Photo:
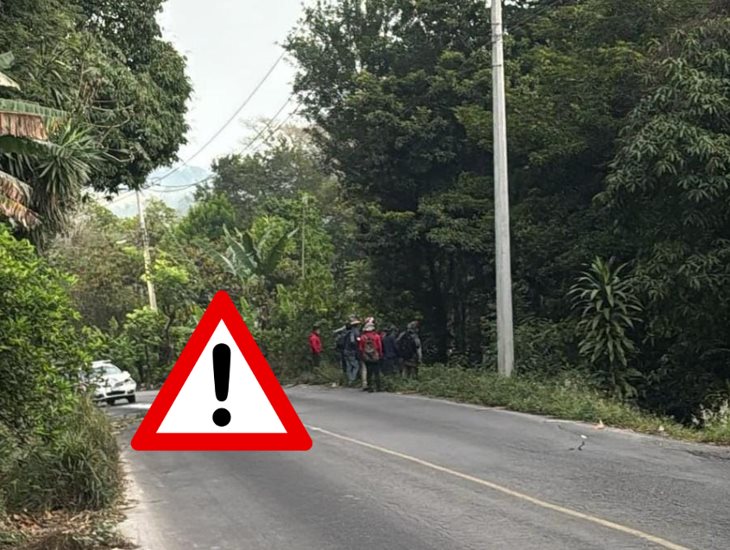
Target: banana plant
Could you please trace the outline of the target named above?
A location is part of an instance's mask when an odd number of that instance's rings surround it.
[[[22,100],[0,98],[0,154],[11,154],[32,157],[47,151],[53,147],[48,141],[46,120],[65,117],[65,113]],[[27,183],[7,172],[0,170],[0,214],[19,223],[28,229],[39,224],[39,215],[30,208],[31,188]],[[13,66],[14,58],[11,52],[0,53],[0,89],[20,90],[19,84],[3,72]]]
[[[281,236],[272,243],[273,231],[268,228],[260,238],[255,239],[250,231],[242,231],[235,229],[233,234],[224,225],[223,232],[223,238],[228,250],[223,254],[217,253],[217,257],[222,263],[227,271],[238,278],[244,287],[253,279],[261,280],[267,288],[273,288],[273,276],[283,257],[287,245],[298,231],[298,228]]]

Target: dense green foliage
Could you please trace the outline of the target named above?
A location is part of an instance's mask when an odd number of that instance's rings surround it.
[[[150,205],[154,269],[161,306],[158,314],[146,310],[139,236],[133,222],[90,209],[69,242],[57,241],[51,257],[79,278],[74,293],[85,321],[104,332],[105,352],[145,382],[159,383],[215,290],[229,290],[279,373],[296,374],[306,358],[306,335],[313,323],[322,323],[327,348],[329,333],[350,313],[375,316],[381,326],[422,318],[427,359],[490,371],[495,365],[492,168],[491,164],[489,15],[482,2],[379,0],[364,4],[350,0],[312,5],[285,45],[300,65],[295,87],[311,124],[306,135],[292,128],[259,154],[226,156],[214,163],[214,177],[181,220],[160,205]],[[517,3],[507,10],[508,93],[517,375],[550,378],[571,374],[600,391],[687,423],[719,408],[728,397],[728,203],[728,26],[723,4],[654,0],[640,3],[588,0],[555,4],[548,2]],[[96,238],[107,242],[103,266],[78,261],[74,246],[94,247]]]
[[[3,312],[0,321],[0,347],[3,359],[0,363],[0,466],[0,511],[45,510],[61,506],[75,509],[98,508],[110,504],[118,494],[120,486],[116,443],[106,418],[89,404],[86,397],[76,392],[74,386],[80,372],[91,360],[78,326],[79,314],[74,310],[68,290],[71,280],[39,257],[30,242],[14,240],[5,226],[0,226],[0,308]]]
[[[506,10],[506,52],[517,377],[507,381],[496,376],[489,13],[482,0],[346,0],[312,3],[284,45],[298,65],[295,87],[308,128],[288,128],[259,153],[229,155],[214,162],[213,177],[184,217],[158,201],[148,201],[147,216],[158,311],[148,308],[141,236],[136,219],[120,219],[81,195],[89,187],[112,194],[122,186],[138,187],[153,168],[170,163],[183,139],[185,102],[190,92],[182,58],[162,38],[155,18],[162,0],[6,0],[0,3],[0,52],[15,51],[15,63],[0,57],[2,104],[42,110],[49,140],[3,139],[0,143],[0,170],[18,179],[2,181],[3,220],[22,221],[23,207],[42,222],[34,232],[15,224],[0,230],[0,508],[103,507],[117,494],[117,450],[105,419],[73,390],[73,376],[93,359],[110,358],[143,385],[161,384],[215,291],[229,291],[279,376],[298,380],[308,355],[306,336],[314,324],[320,324],[331,363],[332,333],[352,313],[375,317],[380,327],[420,319],[428,367],[418,381],[387,383],[395,389],[643,429],[728,441],[730,386],[730,16],[726,3],[685,0],[540,0],[509,3]],[[308,378],[333,383],[340,374],[327,363]],[[665,417],[705,429],[691,433]]]
[[[40,154],[26,155],[0,148],[0,168],[30,184],[32,192],[30,206],[40,217],[40,227],[32,235],[34,241],[42,243],[67,226],[69,213],[78,205],[83,188],[89,185],[102,192],[113,192],[122,186],[139,187],[153,169],[169,164],[174,159],[187,127],[184,121],[185,104],[192,89],[184,73],[184,60],[162,37],[155,18],[163,0],[139,2],[106,2],[102,0],[11,0],[0,3],[0,51],[14,51],[16,62],[6,71],[22,89],[2,91],[10,99],[28,99],[63,111],[65,120],[49,125],[50,147]]]
[[[688,421],[702,403],[718,404],[728,396],[728,268],[727,121],[730,44],[726,8],[721,2],[588,0],[523,3],[507,9],[507,85],[518,372],[555,372],[555,366],[586,369],[607,391]],[[494,354],[494,304],[489,14],[482,2],[381,0],[366,3],[347,1],[312,5],[285,45],[301,67],[295,85],[314,128],[310,131],[328,169],[336,174],[355,215],[352,256],[365,262],[358,281],[377,296],[373,309],[393,319],[408,309],[423,315],[430,358],[492,367]],[[627,264],[617,281],[612,271],[580,282],[581,272],[598,256]],[[575,312],[568,292],[578,283],[587,301]],[[620,298],[619,303],[601,304],[590,288]],[[528,343],[540,334],[540,348]]]
[[[83,510],[106,508],[116,500],[121,486],[117,445],[108,420],[78,389],[79,376],[92,360],[107,354],[117,340],[126,344],[127,362],[143,369],[150,364],[167,364],[186,335],[176,333],[173,325],[184,324],[193,313],[185,299],[199,286],[190,287],[188,273],[161,254],[156,260],[153,276],[161,289],[161,309],[153,319],[141,306],[141,261],[136,232],[100,207],[83,210],[87,191],[94,190],[110,194],[125,186],[139,188],[153,169],[170,164],[184,140],[186,101],[192,90],[184,72],[184,60],[162,36],[156,18],[163,0],[124,1],[88,0],[2,0],[0,8],[0,322],[0,524],[8,512],[33,512],[58,509]],[[157,240],[164,234],[165,208],[159,208],[151,227]],[[154,360],[141,361],[145,355],[154,355]]]
[[[4,226],[0,226],[0,309],[4,312],[0,319],[0,347],[3,357],[0,367],[0,422],[20,432],[29,427],[41,426],[47,417],[68,412],[72,404],[63,400],[63,396],[70,393],[69,377],[84,363],[85,357],[77,342],[75,322],[78,316],[67,293],[70,280],[38,257],[32,246],[26,241],[15,241]],[[50,410],[45,407],[50,403],[54,404]],[[58,394],[60,399],[53,399],[54,394]]]

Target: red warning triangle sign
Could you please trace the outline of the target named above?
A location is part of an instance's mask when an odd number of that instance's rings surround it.
[[[138,451],[266,451],[307,450],[313,445],[310,437],[227,293],[220,291],[215,296],[205,312],[132,439],[131,446]]]

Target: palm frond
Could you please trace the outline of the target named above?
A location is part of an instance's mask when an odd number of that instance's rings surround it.
[[[19,90],[20,86],[11,78],[7,75],[0,71],[0,87],[9,88]]]
[[[47,140],[48,136],[43,118],[39,115],[4,111],[0,107],[0,136],[8,136],[38,140]]]
[[[28,185],[9,174],[0,171],[0,213],[6,217],[16,220],[27,228],[35,227],[39,222],[38,216],[27,206],[30,194],[30,189]]]
[[[39,116],[45,119],[56,119],[68,117],[66,112],[60,110],[42,106],[32,102],[14,99],[4,99],[0,98],[0,112],[12,114],[23,114]]]
[[[0,54],[0,70],[6,70],[12,67],[14,63],[15,58],[12,52],[5,52]]]
[[[292,231],[288,234],[282,236],[274,245],[264,259],[261,266],[261,274],[265,276],[270,276],[275,271],[281,260],[285,251],[287,245],[298,231],[298,228]]]
[[[18,155],[37,156],[46,156],[53,153],[53,151],[58,149],[58,145],[50,142],[21,138],[10,135],[0,135],[0,153],[6,153]]]

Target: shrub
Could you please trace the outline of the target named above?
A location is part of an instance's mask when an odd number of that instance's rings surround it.
[[[726,399],[713,408],[700,407],[698,417],[693,417],[693,423],[697,426],[701,426],[705,434],[705,438],[710,441],[726,443],[730,443],[730,402]]]
[[[515,362],[518,372],[533,374],[555,375],[566,369],[570,365],[575,364],[575,325],[570,319],[559,323],[544,319],[527,319],[515,327]]]
[[[61,508],[73,510],[101,509],[111,504],[119,494],[121,482],[117,444],[107,417],[86,399],[78,399],[78,407],[73,413],[58,419],[58,423],[49,434],[32,438],[13,462],[4,481],[8,511],[27,511],[34,512]]]
[[[581,336],[580,353],[589,360],[595,371],[596,377],[605,388],[620,398],[632,398],[637,396],[635,382],[642,374],[630,365],[629,361],[638,352],[632,336],[643,308],[635,293],[634,282],[630,276],[624,276],[623,271],[627,268],[626,264],[615,266],[613,260],[606,262],[597,257],[590,266],[589,270],[583,273],[569,293],[573,298],[575,309],[580,310],[580,320],[577,327]]]
[[[72,394],[70,380],[88,360],[80,342],[76,323],[79,314],[72,308],[68,290],[70,279],[59,271],[49,267],[45,261],[37,255],[29,241],[16,241],[4,226],[0,226],[0,326],[0,381],[0,419],[8,428],[25,433],[43,424],[48,415],[62,413],[65,398]]]
[[[0,519],[6,514],[6,491],[10,478],[10,472],[12,472],[18,457],[19,451],[17,440],[10,429],[0,421]]]

